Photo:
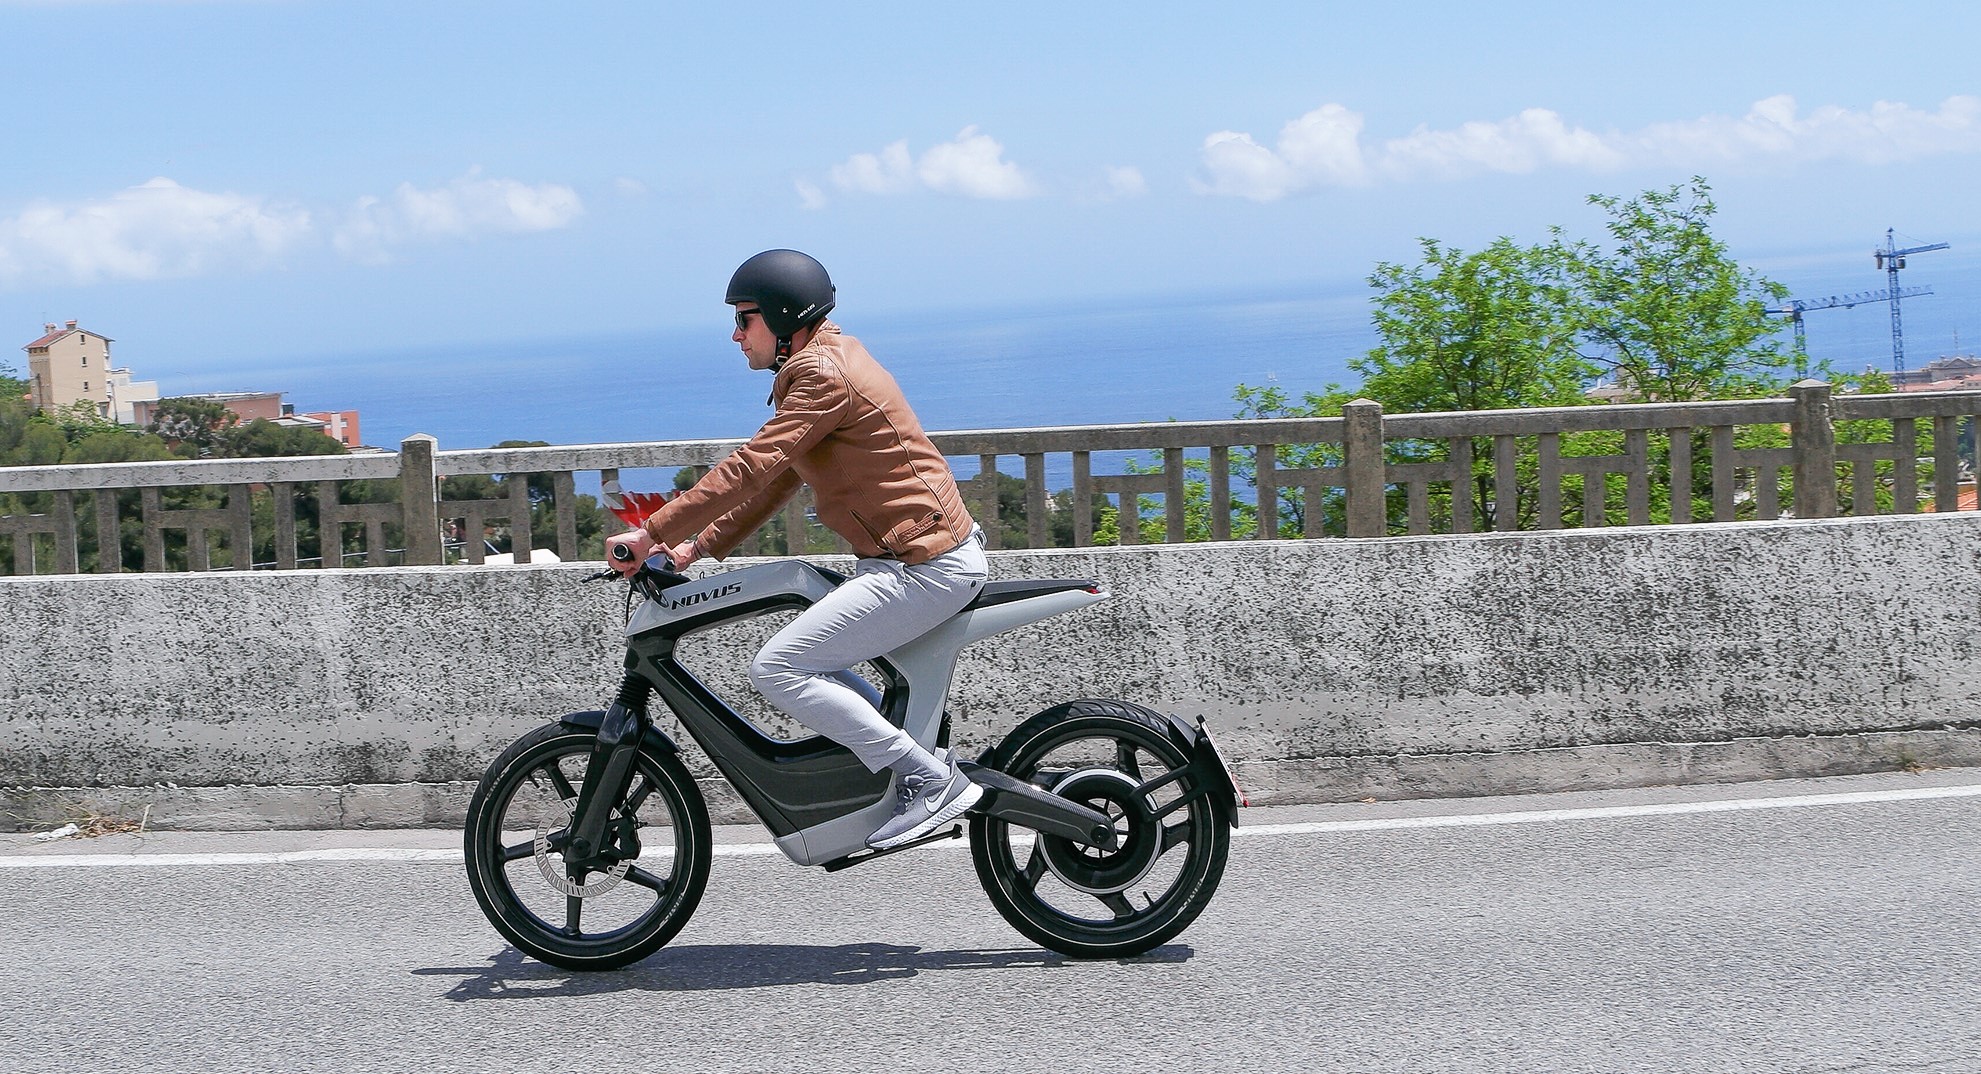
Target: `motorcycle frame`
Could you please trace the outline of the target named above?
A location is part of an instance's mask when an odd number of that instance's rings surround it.
[[[869,771],[847,748],[816,734],[793,740],[775,738],[725,702],[678,660],[675,649],[682,640],[698,632],[779,612],[809,608],[847,578],[802,560],[777,560],[693,579],[647,569],[634,584],[645,598],[626,624],[626,674],[649,683],[793,862],[832,868],[872,857],[865,840],[892,815],[892,773]],[[920,637],[871,661],[883,679],[881,712],[927,750],[944,744],[947,730],[945,705],[958,656],[964,648],[987,637],[1099,602],[1107,595],[1091,580],[1062,579],[991,582],[969,607]],[[589,808],[593,787],[618,787],[629,776],[632,752],[644,738],[679,747],[648,719],[642,691],[624,688],[611,712],[572,713],[564,722],[598,729],[593,771],[606,773],[604,780],[587,780],[576,811],[577,848],[600,846],[607,811]],[[971,764],[972,777],[992,784],[981,808],[1089,841],[1112,843],[1112,828],[1103,815]]]

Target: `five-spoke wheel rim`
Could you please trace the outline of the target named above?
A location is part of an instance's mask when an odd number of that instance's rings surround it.
[[[1017,743],[999,766],[1006,772],[1104,812],[1113,821],[1118,845],[1104,848],[1039,834],[992,817],[978,817],[981,862],[997,889],[993,897],[1021,929],[1052,946],[1093,954],[1112,949],[1143,950],[1151,939],[1179,930],[1201,907],[1204,890],[1221,873],[1227,836],[1215,802],[1206,794],[1188,756],[1167,734],[1138,722],[1110,719],[1073,719]]]

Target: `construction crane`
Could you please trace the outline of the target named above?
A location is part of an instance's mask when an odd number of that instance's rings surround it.
[[[1905,267],[1905,256],[1918,253],[1947,249],[1950,245],[1944,242],[1897,249],[1893,229],[1888,228],[1885,249],[1874,251],[1874,259],[1879,267],[1888,273],[1893,357],[1893,371],[1895,380],[1902,380],[1905,368],[1900,308],[1901,293],[1898,284],[1899,270]]]
[[[1797,378],[1806,377],[1808,369],[1803,313],[1807,311],[1834,308],[1852,308],[1857,305],[1891,300],[1895,303],[1899,297],[1917,297],[1934,293],[1930,285],[1906,287],[1896,292],[1885,290],[1860,292],[1813,299],[1791,299],[1778,306],[1764,308],[1764,314],[1788,316],[1793,326]]]

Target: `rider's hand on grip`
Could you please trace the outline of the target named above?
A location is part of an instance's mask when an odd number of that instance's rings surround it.
[[[629,575],[638,571],[644,562],[659,549],[655,540],[641,527],[609,537],[605,543],[607,563],[612,569],[623,575]]]

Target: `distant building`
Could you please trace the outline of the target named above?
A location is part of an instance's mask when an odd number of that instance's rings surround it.
[[[218,403],[234,414],[243,424],[259,419],[274,421],[284,416],[286,409],[280,392],[233,392],[229,393],[209,393],[173,396],[177,398],[194,399]],[[154,421],[156,410],[156,401],[151,405],[137,408],[138,424],[148,426]]]
[[[133,381],[131,371],[126,368],[114,368],[109,371],[109,399],[105,415],[120,425],[137,425],[135,415],[137,406],[156,402],[159,397],[159,389],[156,381]]]
[[[1951,355],[1938,358],[1922,367],[1892,374],[1893,386],[1900,391],[1939,391],[1981,388],[1981,359],[1971,355]]]
[[[354,410],[296,414],[293,404],[284,403],[282,392],[232,392],[189,395],[177,397],[218,403],[237,416],[242,425],[262,419],[282,426],[315,428],[350,448],[362,446],[359,412]],[[150,425],[155,416],[156,400],[136,408],[137,424]]]
[[[137,406],[159,399],[156,382],[133,381],[130,370],[111,367],[110,338],[80,328],[74,319],[62,326],[46,323],[42,337],[24,346],[29,356],[30,402],[39,410],[56,410],[81,402],[94,403],[101,415],[122,424],[134,424]]]
[[[360,428],[359,412],[354,410],[327,412],[310,412],[302,416],[322,423],[324,432],[347,447],[356,447],[363,444]]]

